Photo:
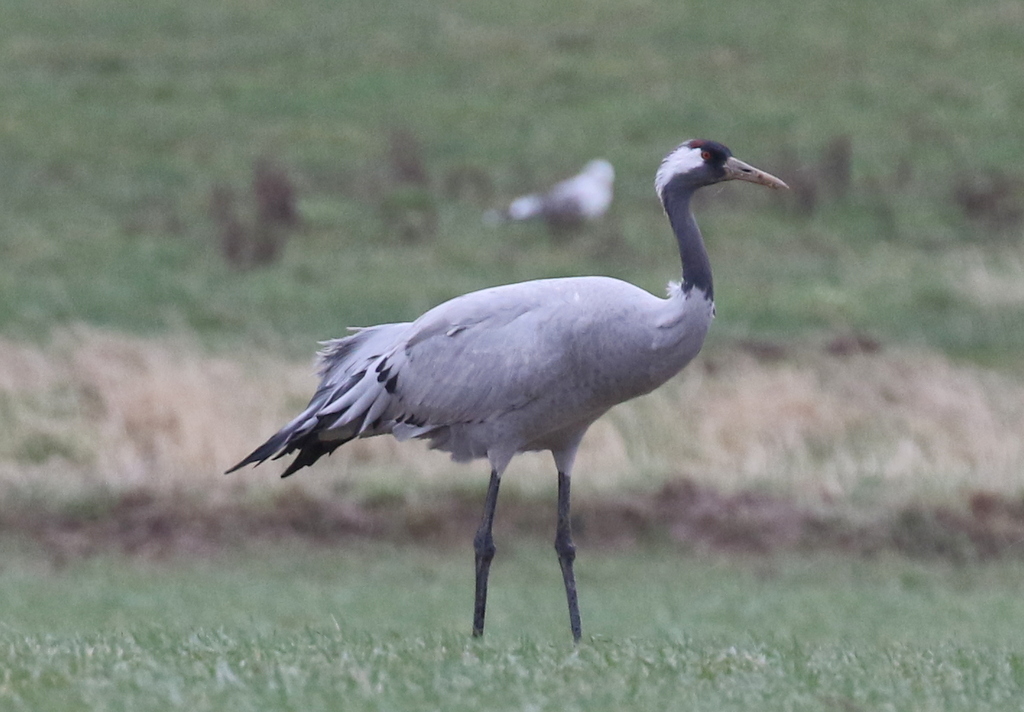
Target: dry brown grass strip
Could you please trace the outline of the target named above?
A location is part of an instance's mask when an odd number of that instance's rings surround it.
[[[952,362],[939,354],[897,350],[836,355],[812,344],[767,359],[739,348],[711,349],[671,384],[652,395],[617,408],[587,434],[578,465],[579,491],[599,494],[656,489],[679,473],[728,492],[764,484],[816,501],[833,501],[880,485],[886,497],[956,496],[970,488],[1009,494],[1019,493],[1024,475],[1024,384],[1010,376]],[[188,337],[139,338],[82,327],[56,334],[45,347],[0,339],[0,488],[69,499],[96,488],[112,491],[201,492],[205,498],[272,497],[285,486],[318,496],[338,491],[392,492],[484,482],[482,466],[459,466],[417,444],[397,444],[388,437],[353,443],[293,481],[277,483],[275,464],[225,477],[221,472],[251,450],[303,405],[315,383],[311,361],[289,361],[268,353],[248,353],[244,358],[208,353]],[[524,493],[552,488],[552,469],[547,455],[527,455],[514,462],[507,485]]]

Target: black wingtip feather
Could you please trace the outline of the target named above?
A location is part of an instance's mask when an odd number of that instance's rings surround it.
[[[260,464],[272,456],[287,443],[290,433],[279,432],[269,439],[236,465],[225,471],[225,474],[230,474],[250,464]]]
[[[282,480],[290,476],[300,469],[311,465],[321,457],[325,455],[329,455],[341,445],[349,440],[342,440],[326,442],[318,440],[310,439],[300,447],[298,454],[281,476]]]
[[[322,383],[317,390],[302,414],[236,465],[224,472],[230,474],[250,464],[258,464],[270,459],[279,459],[298,450],[299,454],[286,470],[282,477],[288,477],[297,470],[310,465],[325,454],[330,454],[336,448],[352,439],[356,434],[337,441],[327,442],[319,440],[319,432],[328,428],[327,423],[335,421],[346,412],[347,408],[326,416],[316,415],[317,421],[313,427],[302,427],[298,424],[308,423],[308,416],[315,415],[336,391],[336,386]],[[366,373],[364,369],[350,376],[339,392],[344,393],[362,379]],[[384,377],[393,389],[396,382],[397,377],[384,370]],[[354,434],[362,428],[362,422],[354,423]],[[378,372],[387,367],[385,362],[378,363]]]

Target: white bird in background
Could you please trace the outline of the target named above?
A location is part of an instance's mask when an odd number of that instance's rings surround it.
[[[535,193],[516,198],[505,211],[487,211],[484,220],[489,224],[497,224],[503,221],[521,221],[541,218],[553,229],[564,229],[577,227],[587,221],[598,219],[606,213],[612,201],[615,172],[611,163],[603,159],[595,159],[586,164],[582,171],[574,176],[558,183],[544,193]]]
[[[552,452],[559,478],[555,547],[562,570],[573,638],[578,642],[581,632],[573,564],[576,555],[570,528],[570,478],[576,451],[587,428],[614,405],[654,390],[677,373],[700,351],[714,313],[712,276],[707,252],[690,207],[692,195],[700,188],[727,180],[743,180],[775,188],[788,187],[779,179],[733,158],[728,148],[713,141],[690,140],[670,152],[657,170],[655,188],[674,232],[682,261],[682,281],[669,284],[667,298],[660,298],[621,280],[598,276],[535,280],[491,288],[460,296],[435,307],[413,322],[384,324],[355,330],[353,335],[326,342],[320,354],[320,384],[304,411],[231,470],[298,452],[282,476],[288,476],[353,439],[388,434],[400,439],[421,438],[460,461],[487,457],[491,470],[483,518],[475,537],[476,587],[473,634],[483,633],[489,568],[495,552],[492,528],[501,476],[515,453],[543,450]]]

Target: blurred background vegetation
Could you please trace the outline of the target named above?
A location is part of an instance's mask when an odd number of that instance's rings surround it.
[[[593,273],[617,276],[659,293],[679,273],[675,248],[651,185],[662,155],[687,137],[713,138],[794,186],[786,197],[730,185],[705,192],[698,211],[716,272],[718,317],[702,360],[661,400],[634,407],[591,438],[595,461],[618,471],[694,472],[731,483],[779,475],[841,494],[863,479],[940,472],[1018,490],[1021,461],[1020,350],[1024,343],[1024,146],[1019,137],[1024,101],[1024,7],[1018,2],[859,1],[837,5],[784,0],[770,4],[590,0],[564,3],[374,0],[267,2],[10,0],[0,32],[0,260],[0,328],[7,357],[1,447],[7,479],[28,486],[53,469],[101,479],[112,472],[136,482],[176,481],[173,469],[206,486],[308,396],[314,343],[356,325],[411,318],[444,299],[475,288],[536,277]],[[610,159],[618,171],[615,202],[606,220],[567,237],[552,237],[540,225],[484,227],[481,215],[520,193],[569,175],[596,155]],[[454,468],[416,453],[403,462],[384,444],[359,450],[335,470],[367,469],[375,478]],[[850,417],[834,415],[859,392],[872,394]],[[730,390],[707,409],[706,387]],[[981,450],[949,455],[950,441]]]

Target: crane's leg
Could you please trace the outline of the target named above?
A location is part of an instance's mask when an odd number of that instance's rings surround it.
[[[486,604],[488,579],[491,562],[496,550],[492,535],[492,528],[501,476],[497,470],[492,468],[488,490],[486,496],[483,518],[474,539],[476,578],[473,636],[478,637],[483,634]]]
[[[576,585],[573,567],[576,553],[576,548],[572,540],[570,513],[570,475],[560,471],[558,475],[558,493],[557,520],[555,546],[563,576],[569,611],[570,624],[574,642],[579,642],[581,635],[581,627]]]

